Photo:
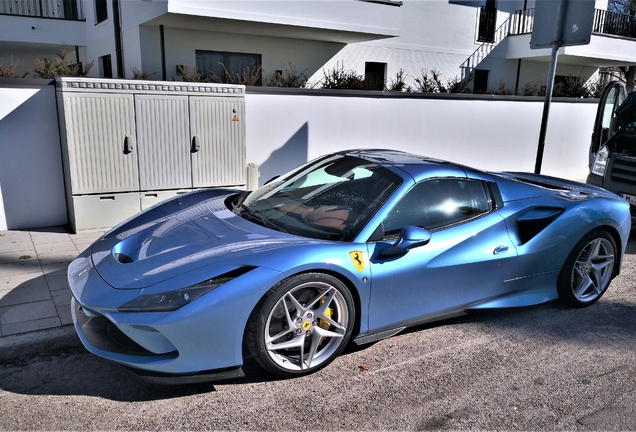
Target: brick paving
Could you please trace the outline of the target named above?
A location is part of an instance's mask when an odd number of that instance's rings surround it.
[[[66,274],[68,265],[76,256],[102,235],[104,231],[94,231],[70,234],[65,227],[51,227],[41,229],[0,231],[0,337],[64,326],[72,323],[70,308],[71,296]]]

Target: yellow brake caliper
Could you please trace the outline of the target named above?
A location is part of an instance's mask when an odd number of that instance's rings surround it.
[[[330,327],[330,323],[323,319],[319,319],[319,327],[324,328],[322,329],[328,330]],[[324,314],[327,318],[332,318],[333,310],[332,308],[328,307],[327,307]],[[321,307],[326,302],[327,298],[326,296],[321,299]],[[319,345],[321,345],[322,344],[325,338],[324,337],[320,339]]]

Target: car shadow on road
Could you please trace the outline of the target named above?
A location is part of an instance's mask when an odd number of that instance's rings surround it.
[[[29,395],[76,396],[92,396],[122,402],[135,402],[177,398],[191,395],[215,392],[218,385],[274,381],[278,379],[262,370],[253,359],[247,358],[243,366],[246,377],[231,380],[178,385],[163,385],[148,382],[117,364],[94,355],[79,344],[72,346],[67,346],[52,352],[28,358],[24,357],[0,360],[0,391]]]
[[[120,366],[89,353],[81,346],[53,354],[0,364],[0,390],[24,395],[91,396],[122,402],[136,402],[169,399],[199,394],[213,393],[219,385],[231,384],[236,385],[277,381],[281,379],[264,372],[253,359],[247,358],[243,366],[246,377],[223,382],[177,385],[161,385],[148,383]],[[413,327],[405,330],[400,335],[432,330],[442,326],[478,325],[487,331],[495,333],[502,331],[510,332],[516,338],[538,338],[551,340],[555,343],[608,343],[608,338],[620,342],[633,340],[636,333],[636,305],[627,305],[618,301],[601,299],[596,305],[581,309],[569,309],[556,302],[530,307],[482,311],[446,320]],[[358,346],[351,342],[341,356],[353,355],[373,347],[374,343]]]

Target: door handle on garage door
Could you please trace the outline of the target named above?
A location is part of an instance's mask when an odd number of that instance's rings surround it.
[[[133,145],[132,138],[131,136],[125,136],[124,143],[124,148],[123,153],[127,155],[133,152]]]
[[[200,149],[200,141],[198,136],[193,136],[192,141],[191,148],[191,152],[194,153],[198,152]]]
[[[502,254],[507,252],[509,248],[505,245],[502,245],[498,246],[494,249],[493,254],[498,255],[498,254]]]

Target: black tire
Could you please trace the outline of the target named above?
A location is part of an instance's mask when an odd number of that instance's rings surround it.
[[[261,300],[249,318],[246,330],[246,341],[248,349],[254,358],[265,370],[282,377],[295,377],[312,373],[326,366],[339,355],[350,339],[355,321],[355,307],[350,291],[341,281],[332,276],[320,273],[306,273],[293,276],[278,283]]]
[[[598,301],[607,289],[613,277],[616,264],[616,245],[612,236],[604,230],[597,230],[589,233],[578,242],[566,260],[558,278],[557,285],[559,300],[570,307],[586,307]]]

